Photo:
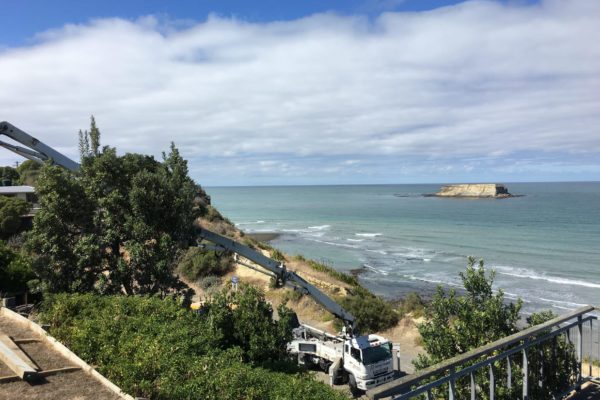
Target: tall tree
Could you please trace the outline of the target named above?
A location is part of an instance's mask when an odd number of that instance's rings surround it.
[[[92,115],[90,119],[91,119],[89,136],[90,148],[91,155],[95,156],[99,156],[100,142],[100,131],[96,125],[95,117]]]
[[[427,311],[428,315],[427,322],[420,325],[419,329],[427,355],[420,355],[414,364],[419,368],[424,368],[428,366],[517,332],[517,323],[522,303],[520,299],[515,303],[505,304],[503,290],[493,291],[494,271],[486,272],[482,259],[476,268],[476,260],[471,257],[465,272],[460,274],[466,293],[460,297],[453,288],[447,295],[443,288],[439,286],[436,294]]]
[[[51,166],[44,167],[38,188],[42,208],[36,217],[29,241],[31,249],[35,251],[42,262],[35,263],[51,291],[96,291],[104,293],[154,293],[165,294],[179,285],[173,273],[180,249],[186,247],[193,238],[193,224],[197,214],[193,207],[195,184],[187,175],[187,165],[173,145],[163,164],[150,157],[138,154],[117,155],[114,148],[105,147],[97,156],[84,158],[81,169],[76,174]]]

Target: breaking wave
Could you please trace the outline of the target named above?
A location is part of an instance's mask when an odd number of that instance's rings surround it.
[[[521,278],[546,281],[548,282],[562,285],[579,286],[591,288],[600,288],[600,283],[591,282],[573,279],[551,276],[544,274],[540,274],[528,269],[522,268],[517,268],[505,266],[493,266],[499,274]]]
[[[382,233],[355,233],[356,236],[365,237],[375,237],[382,236]]]

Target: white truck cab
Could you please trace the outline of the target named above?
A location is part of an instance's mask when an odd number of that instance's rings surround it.
[[[357,388],[364,391],[380,385],[393,379],[394,375],[392,353],[392,343],[379,335],[371,334],[369,335],[359,336],[346,340],[344,346],[344,369],[353,376]]]
[[[342,334],[335,336],[307,325],[302,325],[294,331],[294,338],[288,345],[288,351],[297,357],[300,364],[315,364],[325,371],[329,372],[331,385],[337,382],[348,382],[352,391],[365,391],[390,381],[394,379],[394,373],[392,355],[392,343],[380,336],[374,334],[359,336],[349,336]]]

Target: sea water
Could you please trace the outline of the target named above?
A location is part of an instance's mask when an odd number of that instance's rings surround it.
[[[328,264],[342,271],[361,269],[360,279],[365,285],[378,294],[391,298],[398,297],[412,290],[431,295],[433,286],[461,287],[460,271],[464,271],[469,255],[484,260],[487,269],[495,270],[495,289],[502,289],[507,299],[523,298],[526,313],[549,308],[558,313],[589,304],[600,305],[600,182],[590,183],[507,183],[509,192],[523,196],[504,199],[475,199],[426,197],[422,195],[437,192],[440,185],[283,186],[273,187],[213,187],[207,189],[215,206],[241,229],[248,232],[277,232],[282,234],[270,244],[290,254],[299,254]]]

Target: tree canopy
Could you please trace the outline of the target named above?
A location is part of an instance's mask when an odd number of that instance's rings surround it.
[[[0,240],[0,294],[9,293],[17,293],[26,290],[28,281],[34,279],[34,275],[30,265],[29,258],[23,255],[19,252],[11,248],[4,242]]]
[[[193,203],[197,187],[188,174],[187,163],[173,144],[161,164],[152,157],[138,154],[118,156],[114,148],[104,147],[98,154],[94,151],[83,157],[80,170],[75,173],[56,166],[47,165],[42,169],[37,188],[41,209],[36,216],[27,246],[37,255],[36,271],[49,291],[117,293],[158,293],[163,295],[178,287],[178,281],[173,272],[180,249],[186,248],[193,237],[193,224],[198,212]]]
[[[444,360],[512,334],[518,331],[517,324],[522,303],[520,299],[515,303],[507,304],[504,300],[503,290],[493,291],[494,271],[486,273],[482,259],[477,266],[474,258],[469,258],[466,271],[460,274],[466,293],[458,296],[454,288],[447,294],[440,285],[427,311],[427,321],[420,325],[419,329],[427,355],[420,355],[414,363],[417,368],[424,368]]]
[[[27,213],[30,207],[27,202],[17,198],[4,196],[0,196],[0,239],[7,239],[18,232],[22,224],[21,216]]]
[[[61,294],[48,297],[44,303],[42,319],[53,326],[53,335],[131,395],[154,399],[343,399],[344,395],[315,380],[307,373],[301,373],[285,355],[285,345],[291,332],[287,309],[279,308],[279,321],[273,321],[271,308],[260,291],[252,287],[243,286],[236,292],[222,292],[210,301],[200,315],[196,315],[169,298],[163,300],[146,296],[102,296],[87,294]]]

